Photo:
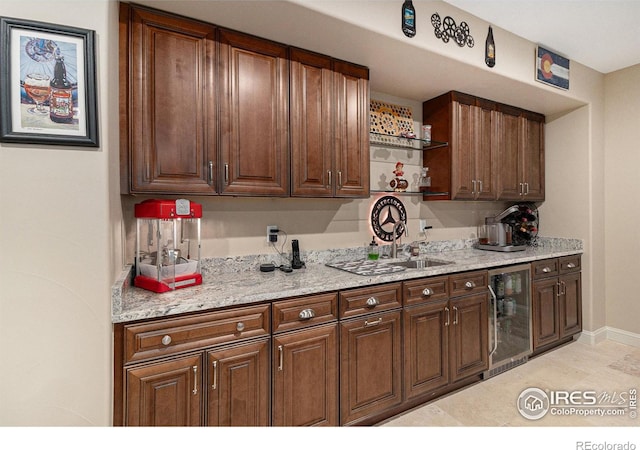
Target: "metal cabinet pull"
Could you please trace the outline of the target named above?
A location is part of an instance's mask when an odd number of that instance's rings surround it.
[[[521,183],[519,183],[520,188],[520,192],[519,195],[522,196],[524,192],[524,185],[521,181]]]
[[[465,284],[465,288],[470,289],[472,289],[476,287],[476,284],[472,281],[467,281]]]
[[[192,390],[193,395],[197,395],[198,391],[197,386],[197,373],[198,367],[197,365],[192,367],[194,375],[194,383],[193,392]]]
[[[307,320],[311,319],[315,317],[315,312],[313,309],[309,308],[301,311],[300,311],[299,315],[299,319],[302,320]]]
[[[331,188],[332,184],[332,173],[329,169],[329,171],[327,171],[328,179],[328,183],[327,187],[330,188]]]
[[[216,390],[217,388],[217,361],[213,361],[212,365],[213,367],[213,377],[212,390]]]
[[[365,320],[365,324],[364,325],[365,327],[369,327],[379,325],[382,321],[383,320],[382,318],[378,318],[377,320],[369,322],[368,320]]]
[[[529,193],[529,183],[527,182],[524,183],[526,189],[525,190],[525,195],[528,195]]]
[[[472,194],[475,194],[476,192],[476,180],[472,180]]]
[[[342,172],[340,171],[338,171],[338,186],[336,187],[341,188],[342,188]]]
[[[562,288],[560,280],[559,282],[558,280],[556,284],[557,286],[557,292],[556,296],[558,297],[562,295]]]
[[[547,266],[545,266],[542,270],[543,273],[547,273],[551,272],[551,268]]]
[[[562,291],[562,295],[566,295],[566,283],[563,281],[559,282],[561,283]]]
[[[444,309],[446,315],[445,326],[449,326],[450,324],[450,314],[449,309],[450,308],[446,307]]]
[[[229,185],[229,164],[227,163],[225,163],[224,168],[224,178],[225,184]]]
[[[576,264],[572,263],[568,263],[567,266],[567,268],[571,269],[576,268]]]
[[[457,325],[458,323],[458,309],[455,305],[453,308],[454,312],[454,318],[453,325]]]
[[[283,346],[281,345],[278,346],[279,358],[279,362],[278,371],[282,371],[283,369]]]
[[[239,333],[240,332],[244,331],[245,327],[245,324],[242,322],[238,322],[236,326],[236,329]]]
[[[422,291],[422,295],[426,296],[430,296],[434,294],[434,291],[430,288],[426,288]]]
[[[213,184],[214,180],[213,161],[210,160],[208,163],[209,175],[209,184]]]
[[[375,297],[371,296],[373,297],[368,298],[366,302],[367,307],[374,307],[380,304],[379,300]]]
[[[165,335],[162,339],[161,341],[163,345],[168,346],[172,341],[172,339],[170,335]]]
[[[479,189],[478,193],[481,194],[483,191],[483,184],[482,180],[477,181],[479,182]]]

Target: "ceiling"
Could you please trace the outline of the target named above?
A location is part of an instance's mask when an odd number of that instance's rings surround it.
[[[443,0],[448,3],[505,30],[545,47],[604,74],[635,65],[640,63],[640,1],[636,0]]]

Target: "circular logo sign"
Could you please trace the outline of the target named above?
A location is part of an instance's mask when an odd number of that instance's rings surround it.
[[[545,416],[549,410],[550,401],[547,394],[542,390],[538,388],[527,388],[518,396],[517,405],[518,410],[523,417],[530,420],[538,420]]]
[[[377,200],[372,209],[371,216],[371,225],[376,236],[380,239],[387,242],[393,241],[393,229],[397,222],[403,222],[396,230],[396,238],[401,236],[404,233],[407,216],[405,208],[402,202],[397,198],[393,196],[384,196]]]

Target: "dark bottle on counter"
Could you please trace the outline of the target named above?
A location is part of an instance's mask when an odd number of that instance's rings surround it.
[[[73,114],[72,85],[67,79],[66,69],[63,56],[57,56],[54,71],[54,76],[50,83],[51,88],[50,101],[50,119],[55,122],[60,123],[71,123],[73,120]]]
[[[491,26],[490,25],[485,45],[485,61],[487,66],[491,67],[495,67],[495,45]]]
[[[405,35],[411,38],[415,36],[416,32],[416,24],[415,20],[416,18],[415,9],[413,5],[411,0],[405,0],[402,6],[402,30]]]

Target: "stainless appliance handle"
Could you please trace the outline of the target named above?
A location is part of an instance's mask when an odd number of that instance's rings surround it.
[[[493,312],[494,314],[493,328],[494,334],[494,344],[493,348],[490,352],[490,357],[494,354],[497,349],[498,344],[497,327],[497,297],[491,286],[487,286],[493,298],[494,310]]]

